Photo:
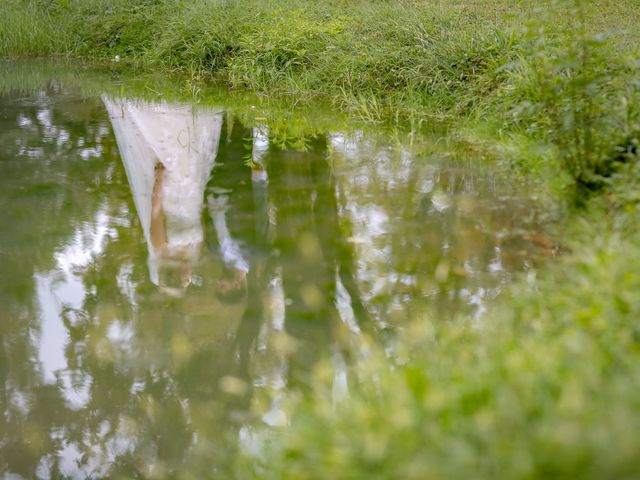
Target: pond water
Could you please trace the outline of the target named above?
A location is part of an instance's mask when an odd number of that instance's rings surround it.
[[[309,390],[308,373],[319,358],[331,358],[349,372],[349,356],[341,353],[363,336],[383,342],[412,319],[425,315],[440,321],[476,321],[516,272],[526,271],[553,248],[539,233],[542,214],[525,191],[494,174],[472,149],[446,152],[435,139],[391,136],[369,129],[351,128],[288,134],[287,123],[265,113],[237,114],[232,106],[144,98],[116,93],[124,81],[105,75],[103,81],[117,87],[87,91],[51,77],[32,87],[7,84],[0,95],[0,308],[0,470],[6,478],[202,478],[223,471],[237,449],[256,448],[249,432],[251,423],[285,429],[286,417],[277,405],[284,392]]]

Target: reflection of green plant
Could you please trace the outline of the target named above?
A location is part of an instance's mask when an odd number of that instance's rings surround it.
[[[286,115],[274,118],[269,120],[269,144],[284,150],[291,149],[301,151],[307,151],[311,140],[320,132],[310,127],[304,120],[297,116]]]
[[[271,144],[281,149],[286,150],[291,149],[301,151],[307,151],[309,147],[310,137],[305,135],[295,134],[286,130],[274,130],[270,137]]]
[[[191,75],[186,78],[185,83],[183,89],[186,94],[194,101],[198,101],[202,96],[202,87],[201,89],[202,84],[201,80],[195,75]]]

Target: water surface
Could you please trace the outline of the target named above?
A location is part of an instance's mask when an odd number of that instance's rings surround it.
[[[287,428],[278,400],[289,390],[309,391],[309,371],[319,358],[332,358],[348,374],[350,361],[345,352],[364,335],[384,343],[409,321],[424,316],[442,321],[476,321],[516,273],[528,270],[553,247],[540,232],[541,211],[522,189],[497,176],[470,151],[454,154],[437,147],[437,139],[393,138],[376,131],[355,128],[287,133],[287,123],[262,113],[239,115],[230,107],[113,94],[117,89],[91,91],[60,84],[54,76],[37,88],[10,87],[0,97],[0,265],[0,379],[0,469],[7,478],[200,478],[224,471],[238,449],[256,449],[251,424]]]

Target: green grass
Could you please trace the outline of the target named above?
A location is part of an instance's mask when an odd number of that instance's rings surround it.
[[[405,124],[420,122],[455,124],[475,128],[479,122],[493,126],[494,135],[513,135],[556,148],[561,167],[575,179],[578,190],[600,189],[615,169],[619,149],[628,146],[638,135],[639,49],[640,31],[633,22],[638,0],[620,2],[576,0],[545,1],[536,3],[501,0],[461,2],[453,1],[366,1],[248,0],[6,0],[0,22],[0,56],[63,55],[103,62],[118,58],[127,65],[186,74],[195,90],[203,82],[216,79],[235,89],[248,90],[263,96],[308,104],[319,99],[364,121]]]
[[[62,29],[55,28],[55,20],[46,10],[38,8],[34,3],[7,1],[0,8],[0,56],[9,56],[13,57],[24,56],[42,56],[65,51],[67,47],[64,41],[67,32]]]

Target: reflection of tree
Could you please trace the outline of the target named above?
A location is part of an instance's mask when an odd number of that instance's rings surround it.
[[[471,155],[443,155],[428,144],[412,147],[358,134],[349,136],[334,133],[332,140],[332,158],[335,164],[343,217],[352,224],[357,243],[358,281],[373,317],[379,322],[395,325],[429,314],[436,318],[446,320],[483,311],[486,303],[497,295],[509,279],[512,272],[525,268],[532,257],[530,246],[502,241],[502,236],[534,229],[539,220],[532,205],[516,194],[517,187],[500,182],[492,171]]]
[[[249,264],[246,280],[246,307],[237,330],[235,341],[238,363],[236,375],[247,380],[250,388],[249,376],[250,352],[258,335],[261,324],[265,316],[262,297],[265,284],[268,280],[267,250],[268,224],[266,185],[252,181],[252,170],[247,165],[247,159],[251,152],[252,129],[244,126],[227,113],[221,136],[218,159],[214,168],[205,195],[226,198],[226,215],[231,237],[240,244]],[[221,247],[218,243],[211,217],[207,223],[206,237],[211,251],[218,252]]]
[[[307,381],[310,369],[321,355],[327,355],[341,317],[337,309],[338,278],[350,296],[354,312],[363,327],[368,328],[366,313],[356,284],[353,265],[354,257],[341,227],[337,203],[335,182],[327,156],[327,138],[319,137],[308,141],[306,151],[270,149],[268,160],[271,198],[277,211],[277,233],[274,246],[279,255],[279,259],[282,269],[282,282],[286,303],[285,328],[298,342],[295,354],[290,358],[289,377],[292,382],[303,384]]]
[[[54,432],[66,428],[67,408],[58,383],[42,384],[43,373],[38,361],[37,345],[33,341],[42,335],[39,323],[34,320],[41,316],[40,306],[36,303],[37,275],[46,272],[55,266],[55,254],[69,238],[69,233],[79,229],[106,205],[105,198],[107,183],[122,181],[116,160],[108,154],[116,149],[99,104],[61,91],[54,83],[37,95],[17,102],[12,97],[0,98],[0,179],[2,224],[6,227],[0,239],[0,259],[4,274],[0,280],[0,375],[2,382],[0,401],[3,411],[0,422],[0,469],[13,471],[31,479],[39,462],[45,454],[59,450],[64,442],[41,427],[48,424]],[[109,213],[115,213],[124,205],[118,195],[110,197]],[[62,313],[64,322],[70,322],[76,312],[66,308]],[[62,282],[63,278],[53,277],[51,281]]]

